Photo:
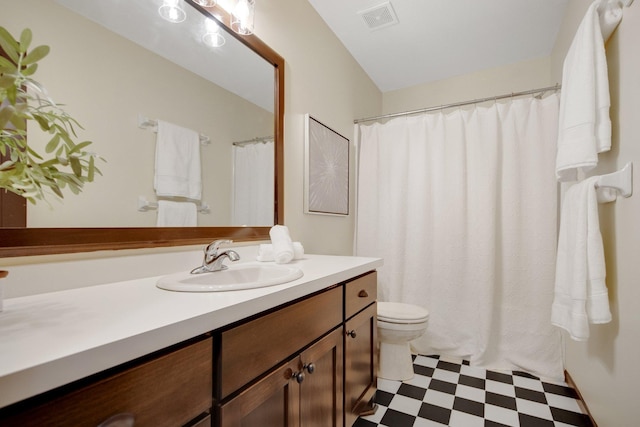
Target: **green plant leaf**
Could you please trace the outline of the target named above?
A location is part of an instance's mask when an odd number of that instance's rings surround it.
[[[6,126],[15,113],[15,109],[12,105],[7,105],[0,109],[0,129],[5,129]]]
[[[49,46],[43,45],[35,48],[27,54],[24,58],[22,62],[25,65],[29,65],[34,63],[40,60],[49,54],[50,50]]]
[[[55,134],[50,140],[45,147],[45,151],[48,153],[52,153],[58,146],[60,139],[59,135]]]
[[[12,105],[16,104],[18,89],[15,85],[10,86],[12,87],[7,88],[6,94],[7,98]]]
[[[32,39],[32,34],[31,29],[27,28],[22,31],[22,32],[20,36],[20,51],[23,52],[27,52],[31,43]]]
[[[69,152],[69,154],[75,153],[79,153],[83,148],[91,144],[93,142],[89,141],[85,141],[75,145]]]
[[[41,129],[45,131],[49,131],[50,130],[49,121],[43,116],[39,114],[34,114],[33,117],[38,123]]]
[[[94,157],[90,157],[89,161],[87,178],[89,182],[93,182],[95,175],[95,164]]]
[[[3,56],[0,56],[0,68],[2,72],[11,71],[9,70],[14,71],[17,69],[15,64],[13,63]]]
[[[64,196],[59,186],[55,185],[51,187],[52,191],[59,197],[62,198],[60,199],[64,198]]]
[[[13,166],[14,163],[9,160],[8,160],[0,164],[0,171],[4,171],[4,170],[8,169]]]
[[[19,46],[17,41],[13,37],[5,28],[0,26],[0,46],[4,50],[6,54],[16,65],[19,61]]]
[[[26,149],[29,154],[39,160],[43,160],[43,157],[38,154],[38,153],[33,150],[32,150],[30,146],[26,145]]]
[[[22,73],[25,76],[30,76],[34,74],[37,70],[38,68],[38,64],[34,63],[35,64],[32,64],[23,70]]]
[[[0,88],[4,89],[8,89],[14,87],[15,87],[15,79],[13,76],[7,75],[4,75],[0,76]]]
[[[69,159],[71,167],[74,173],[77,177],[81,177],[82,175],[82,168],[80,162],[77,158],[73,157],[70,157]]]

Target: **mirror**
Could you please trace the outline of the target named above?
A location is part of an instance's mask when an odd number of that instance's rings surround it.
[[[122,35],[115,36],[102,28],[90,30],[99,25],[55,3],[50,6],[61,9],[47,19],[74,16],[85,21],[73,24],[53,22],[54,29],[68,29],[72,36],[89,46],[82,57],[72,56],[81,49],[66,49],[44,41],[37,28],[32,28],[37,42],[52,45],[51,57],[61,54],[69,70],[54,83],[41,80],[56,100],[60,99],[84,127],[82,138],[94,141],[94,149],[109,161],[101,166],[104,175],[86,186],[82,195],[65,197],[63,204],[53,206],[53,212],[47,206],[29,207],[28,229],[0,229],[0,256],[14,256],[110,249],[167,246],[206,243],[216,238],[230,238],[236,240],[267,240],[269,227],[283,220],[283,140],[284,60],[255,36],[240,36],[230,31],[220,33],[227,40],[220,49],[204,47],[200,39],[206,17],[217,16],[223,27],[229,27],[230,15],[220,7],[204,8],[189,1],[181,4],[194,26],[182,26],[162,21],[156,12],[162,0],[127,2],[120,0],[93,2],[74,0],[58,0],[90,17],[95,11],[88,10],[87,3],[99,4],[98,15],[90,19],[110,17],[103,25],[110,26]],[[138,199],[143,198],[154,203],[153,182],[153,164],[156,136],[152,130],[138,127],[144,119],[160,119],[196,130],[210,139],[210,144],[201,146],[203,178],[203,200],[210,212],[199,214],[198,227],[155,227],[155,211],[138,212]],[[273,186],[274,198],[273,219],[270,223],[233,223],[231,216],[233,143],[273,136],[275,167]],[[138,43],[149,46],[154,43],[165,50],[155,54],[140,50]],[[106,38],[118,38],[106,53],[100,44]],[[234,44],[244,50],[244,59],[239,59],[231,51]],[[153,16],[153,23],[141,23],[139,12]],[[94,65],[93,71],[76,74],[83,64]],[[191,72],[183,71],[175,63],[190,62]],[[175,40],[179,35],[187,39],[187,49]],[[119,50],[129,49],[128,57],[118,59]],[[29,132],[29,143],[38,144],[37,136]],[[77,103],[84,105],[78,115],[71,107]],[[123,34],[125,28],[135,28],[133,34]],[[167,65],[166,70],[159,67],[160,62]],[[199,86],[206,80],[210,87]],[[134,94],[131,100],[122,94]],[[126,172],[136,172],[132,179]],[[142,93],[143,86],[152,90]],[[208,81],[216,79],[216,87]],[[123,49],[113,49],[115,43]]]

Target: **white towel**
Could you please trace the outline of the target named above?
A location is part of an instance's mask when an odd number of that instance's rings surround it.
[[[173,197],[183,197],[195,200],[201,200],[201,173],[199,136],[197,132],[169,123],[158,120],[158,127],[156,147],[156,155],[154,187],[158,196]]]
[[[165,200],[159,200],[158,204],[157,227],[182,227],[197,226],[197,207],[195,203],[191,202],[181,202]]]
[[[282,225],[275,225],[270,230],[270,236],[273,247],[273,255],[274,261],[278,264],[282,264],[290,262],[294,257],[294,252],[293,243],[290,237],[289,231],[287,227]]]
[[[556,165],[556,174],[559,181],[572,181],[577,179],[577,169],[588,170],[596,166],[598,161],[598,153],[608,151],[611,146],[611,124],[609,116],[610,100],[608,76],[603,31],[608,38],[620,21],[621,13],[619,4],[605,4],[600,0],[596,0],[588,9],[575,35],[563,64],[562,93],[560,104]]]
[[[555,293],[551,318],[552,324],[567,330],[573,340],[586,340],[589,336],[589,323],[608,323],[611,319],[607,290],[605,280],[606,272],[603,245],[599,225],[597,197],[595,185],[598,177],[591,177],[572,186],[566,191],[561,214],[556,270]]]
[[[598,9],[600,28],[604,43],[606,43],[621,21],[623,12],[623,6],[619,1],[611,0],[601,0]]]
[[[273,244],[260,244],[258,249],[258,253],[256,258],[258,261],[265,262],[274,261],[274,255]],[[293,246],[294,254],[293,260],[298,260],[304,258],[304,249],[303,245],[299,242],[292,242]]]

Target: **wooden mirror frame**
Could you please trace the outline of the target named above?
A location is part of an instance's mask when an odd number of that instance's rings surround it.
[[[249,241],[268,240],[270,227],[165,227],[159,228],[148,227],[144,228],[0,228],[0,257],[11,257],[86,252],[102,250],[128,249],[206,244],[216,239],[230,239],[236,241]],[[284,214],[284,59],[255,35],[243,36],[231,31],[231,16],[219,6],[209,7],[202,7],[189,0],[184,0],[205,15],[218,21],[227,28],[227,32],[274,66],[274,141],[275,145],[274,210],[274,224],[283,224]]]

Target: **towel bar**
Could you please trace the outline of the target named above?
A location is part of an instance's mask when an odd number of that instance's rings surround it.
[[[596,188],[601,189],[612,189],[616,192],[607,191],[609,192],[600,191],[598,192],[599,196],[598,198],[599,202],[604,203],[614,201],[617,197],[617,195],[627,198],[632,195],[633,187],[633,162],[628,162],[621,170],[608,174],[600,176],[596,184]]]
[[[151,202],[147,200],[144,196],[138,196],[137,210],[141,212],[146,212],[150,210],[154,210],[158,209],[158,202]],[[197,202],[199,203],[194,202],[197,206],[199,213],[208,214],[210,213],[210,209],[209,205],[205,202]]]
[[[142,129],[148,129],[153,131],[157,133],[158,128],[157,127],[157,121],[155,120],[149,119],[140,114],[138,116],[138,127]],[[199,134],[200,145],[209,145],[211,142],[209,137],[203,134]]]

